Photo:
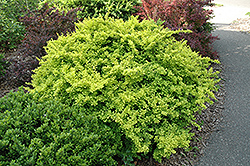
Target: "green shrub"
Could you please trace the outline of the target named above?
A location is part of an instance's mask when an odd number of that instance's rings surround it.
[[[54,6],[62,10],[69,10],[73,8],[83,7],[81,8],[85,9],[81,12],[78,12],[78,16],[80,20],[90,17],[90,18],[94,17],[98,17],[100,15],[105,16],[109,11],[109,16],[113,17],[114,18],[121,18],[125,20],[129,20],[127,19],[134,13],[136,13],[136,8],[135,10],[134,6],[139,5],[138,0],[46,0],[39,4],[48,3],[52,6]]]
[[[11,49],[16,47],[21,41],[24,38],[25,28],[22,24],[18,21],[19,17],[23,16],[29,11],[27,10],[31,10],[35,9],[38,4],[39,0],[1,0],[0,3],[0,50]]]
[[[69,105],[80,105],[90,112],[94,112],[106,123],[117,123],[126,137],[125,141],[131,139],[133,143],[131,149],[133,153],[153,153],[156,160],[160,161],[162,157],[168,157],[171,153],[175,153],[175,148],[189,146],[189,140],[193,134],[188,132],[190,124],[198,126],[195,122],[194,113],[205,107],[204,102],[211,102],[209,98],[214,98],[214,93],[217,73],[214,73],[212,68],[207,70],[212,60],[208,58],[203,58],[189,48],[185,42],[176,41],[171,35],[184,31],[171,31],[158,26],[154,22],[145,20],[140,22],[134,17],[125,22],[121,19],[99,18],[87,19],[82,22],[76,24],[77,27],[76,32],[65,37],[61,36],[56,40],[48,42],[48,46],[45,48],[48,54],[40,62],[41,66],[33,71],[35,72],[31,85],[35,88],[30,89],[31,93],[38,92],[42,95],[41,100],[53,99]]]
[[[38,99],[34,97],[34,95],[26,93],[22,90],[14,93],[13,92],[2,98],[0,98],[0,166],[11,165],[78,165],[113,165],[116,163],[112,158],[116,153],[120,141],[116,134],[111,131],[112,130],[93,115],[87,115],[86,112],[78,107],[68,107],[52,100],[45,102],[38,102]]]
[[[3,51],[7,49],[12,49],[16,47],[18,43],[19,45],[21,41],[24,38],[25,28],[22,24],[14,19],[10,18],[6,18],[5,16],[1,14],[1,11],[0,13],[0,47],[0,51]]]
[[[250,12],[246,12],[248,13],[244,14],[250,17]]]
[[[11,18],[17,20],[22,16],[28,12],[28,10],[34,10],[38,5],[40,1],[41,0],[2,0],[0,1],[0,5],[1,13],[4,14],[7,18]]]

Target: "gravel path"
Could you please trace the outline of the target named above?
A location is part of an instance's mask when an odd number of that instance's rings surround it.
[[[243,32],[250,33],[250,17],[246,18],[240,18],[236,20],[235,20],[230,24],[228,28],[232,30]]]

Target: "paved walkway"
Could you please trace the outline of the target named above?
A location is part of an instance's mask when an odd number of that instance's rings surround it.
[[[240,32],[218,30],[214,33],[220,36],[220,40],[215,43],[215,49],[218,50],[222,63],[225,67],[226,85],[226,97],[224,105],[225,109],[223,113],[224,119],[222,123],[220,124],[218,132],[212,134],[211,138],[208,140],[209,144],[205,150],[205,155],[200,160],[199,166],[250,166],[250,35],[244,34]]]
[[[225,68],[226,84],[225,88],[226,90],[226,97],[224,105],[225,109],[223,113],[224,119],[222,123],[220,124],[218,132],[213,132],[208,142],[208,146],[206,147],[204,156],[200,158],[199,166],[250,166],[250,35],[244,33],[227,30],[222,30],[221,26],[226,25],[228,22],[216,22],[221,27],[213,33],[215,35],[219,35],[220,40],[215,42],[214,47],[219,53],[220,59]]]

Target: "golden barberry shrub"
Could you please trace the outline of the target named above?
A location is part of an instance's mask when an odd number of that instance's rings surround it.
[[[189,141],[193,134],[190,131],[190,125],[197,125],[195,121],[194,113],[205,108],[204,102],[211,102],[211,98],[214,98],[215,83],[219,81],[217,77],[218,72],[214,72],[212,68],[208,69],[211,62],[217,62],[207,58],[203,58],[193,51],[187,46],[186,41],[177,41],[172,35],[184,31],[172,31],[168,29],[164,29],[153,22],[146,20],[139,22],[136,18],[132,17],[127,21],[117,19],[97,17],[99,18],[86,19],[82,22],[76,24],[77,28],[76,32],[66,36],[60,36],[57,40],[53,40],[48,43],[46,50],[48,54],[40,62],[41,66],[34,71],[33,79],[31,85],[35,88],[30,90],[31,93],[37,92],[42,95],[41,100],[53,99],[69,105],[77,105],[83,107],[90,112],[96,113],[101,120],[107,123],[117,123],[120,129],[116,131],[122,132],[127,140],[131,140],[133,144],[130,150],[134,153],[153,153],[154,158],[159,161],[164,157],[168,157],[174,152],[176,148],[189,146]]]

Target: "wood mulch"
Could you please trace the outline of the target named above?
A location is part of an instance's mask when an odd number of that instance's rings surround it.
[[[13,73],[10,72],[8,76],[9,77],[1,77],[0,75],[0,98],[4,96],[12,90],[15,91],[19,90],[18,89],[18,85],[15,84],[16,81],[15,80]],[[7,52],[0,52],[0,53],[4,53],[5,60],[8,62],[9,62],[13,59],[19,58],[16,55],[16,49],[12,49]],[[8,66],[7,70],[10,70],[11,66],[10,64],[9,67]]]

